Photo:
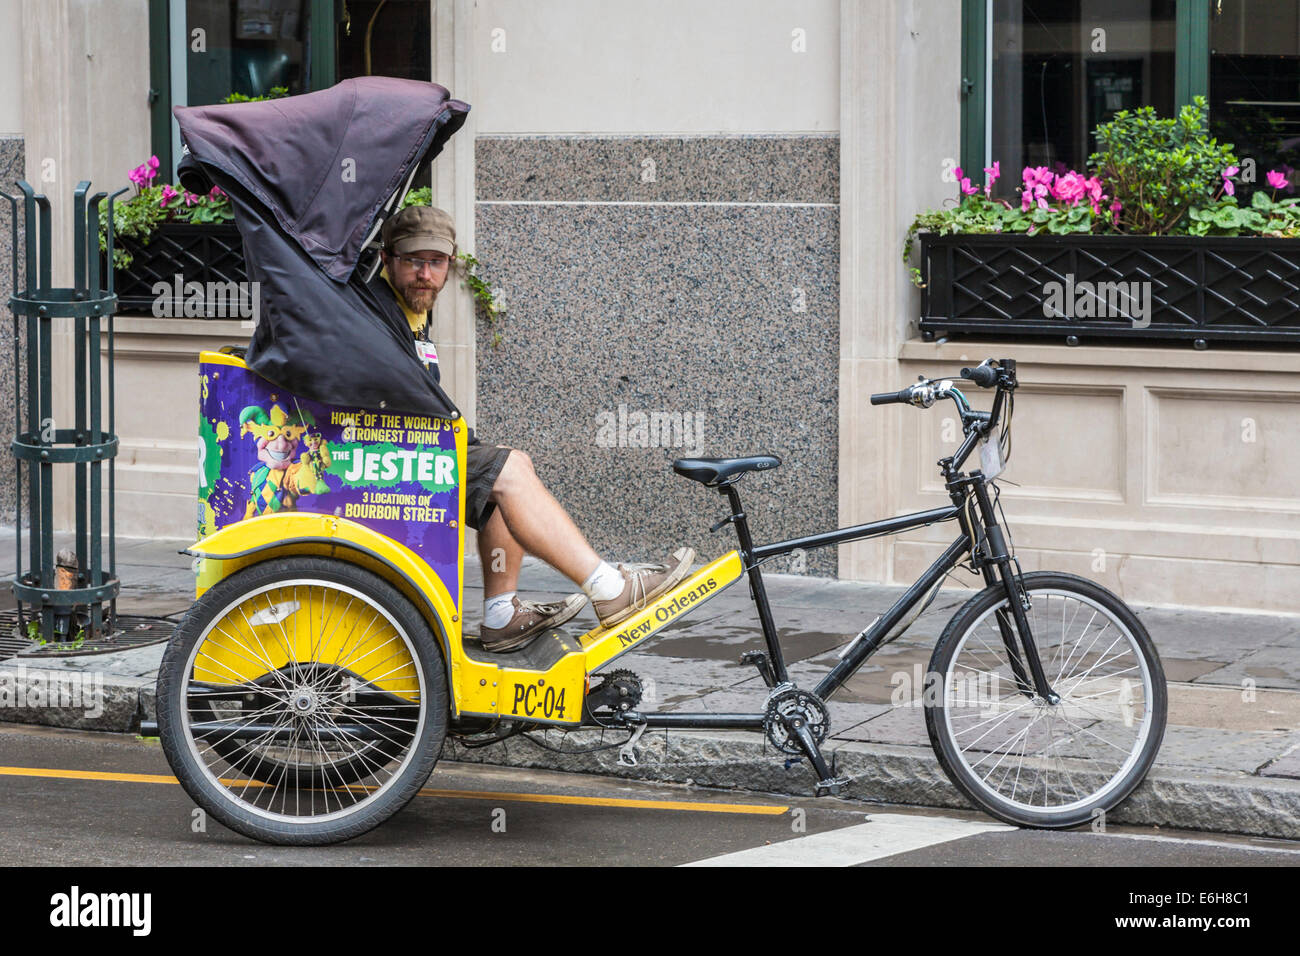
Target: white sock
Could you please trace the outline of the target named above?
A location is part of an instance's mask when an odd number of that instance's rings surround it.
[[[616,597],[622,592],[625,585],[625,579],[620,571],[606,562],[602,561],[587,579],[582,584],[582,589],[592,601],[607,601]]]
[[[485,599],[484,606],[484,626],[496,629],[506,626],[512,619],[515,613],[513,604],[513,600],[517,592],[508,592]]]

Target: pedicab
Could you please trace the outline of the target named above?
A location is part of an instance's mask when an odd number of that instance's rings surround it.
[[[727,498],[728,510],[712,530],[733,525],[738,544],[623,620],[579,635],[555,628],[519,651],[490,654],[464,627],[465,422],[420,363],[408,330],[365,295],[366,247],[413,179],[459,126],[468,107],[434,84],[366,77],[325,91],[266,103],[176,110],[188,150],[181,177],[230,192],[263,309],[248,348],[203,353],[200,359],[200,469],[197,598],[167,646],[158,681],[156,729],[173,772],[194,800],[221,823],[254,839],[281,844],[329,844],[360,835],[394,815],[422,789],[451,735],[484,744],[542,728],[618,730],[629,756],[645,728],[748,730],[766,738],[776,758],[807,764],[817,793],[842,794],[850,782],[823,748],[831,726],[829,699],[877,649],[902,634],[959,564],[983,578],[984,587],[957,611],[935,648],[921,701],[932,745],[950,779],[973,803],[1002,820],[1036,828],[1077,826],[1126,798],[1150,769],[1163,735],[1167,695],[1159,659],[1141,622],[1119,598],[1087,579],[1054,572],[1021,572],[998,514],[996,478],[1006,463],[1017,378],[1014,360],[993,361],[871,399],[923,408],[951,399],[963,423],[961,446],[939,463],[950,505],[761,546],[754,544],[736,484],[749,473],[778,467],[776,456],[681,459],[673,470]],[[774,556],[941,523],[955,522],[957,538],[891,609],[847,643],[820,682],[802,687],[787,668],[759,565]],[[650,712],[641,708],[642,684],[632,671],[610,666],[741,579],[749,582],[766,649],[741,656],[763,680],[765,698],[749,713]],[[992,409],[976,410],[962,389],[993,389]],[[333,182],[337,165],[354,157],[356,179]],[[979,468],[961,471],[977,452]]]

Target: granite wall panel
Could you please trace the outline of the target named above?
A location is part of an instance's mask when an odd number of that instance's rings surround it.
[[[635,199],[620,181],[646,149],[644,138],[621,142],[607,138],[495,137],[479,152],[476,256],[508,308],[496,327],[480,315],[477,352],[478,428],[484,440],[525,449],[546,483],[605,558],[654,561],[682,543],[709,559],[736,546],[733,531],[707,532],[727,506],[716,492],[673,474],[669,463],[677,457],[776,454],[784,461],[778,470],[748,475],[738,487],[757,543],[833,528],[837,522],[839,265],[838,154],[834,137],[656,138],[656,171],[671,170],[679,183],[652,199]],[[835,549],[821,549],[795,560],[775,559],[768,567],[835,575]],[[527,168],[549,171],[545,188],[522,173]]]
[[[5,321],[0,322],[0,444],[3,450],[0,454],[0,523],[11,526],[15,521],[17,503],[14,460],[8,449],[14,436],[14,327],[11,315],[6,307],[4,311]],[[11,195],[18,195],[15,183],[24,176],[24,140],[19,137],[0,137],[0,190]],[[13,249],[10,208],[8,201],[0,201],[0,302],[6,302],[12,292],[12,255],[22,253],[21,236],[18,250]]]

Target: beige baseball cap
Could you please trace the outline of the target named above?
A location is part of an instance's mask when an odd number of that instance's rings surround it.
[[[385,251],[401,255],[424,251],[437,251],[453,257],[456,249],[454,224],[450,215],[440,208],[412,204],[388,219],[381,228],[381,240]]]

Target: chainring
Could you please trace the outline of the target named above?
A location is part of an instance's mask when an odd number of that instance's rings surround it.
[[[600,675],[603,683],[589,692],[584,702],[584,706],[589,714],[602,707],[617,713],[634,709],[641,701],[643,693],[642,681],[634,672],[624,669],[616,669]]]
[[[765,735],[777,749],[788,754],[802,756],[804,752],[796,736],[790,730],[782,718],[803,719],[815,740],[819,746],[827,737],[830,725],[829,711],[825,701],[810,691],[792,688],[776,692],[768,698],[764,722]]]

